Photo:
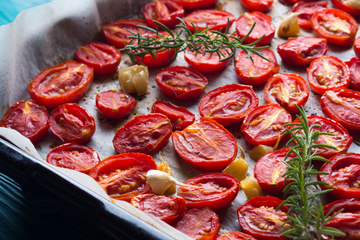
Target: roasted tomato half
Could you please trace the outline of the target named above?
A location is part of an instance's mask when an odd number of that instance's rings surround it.
[[[83,143],[87,142],[91,139],[95,132],[95,122],[94,118],[90,115],[86,109],[74,103],[66,103],[54,109],[51,113],[49,118],[50,120],[50,128],[51,132],[58,137],[64,142],[68,143],[70,142]]]
[[[271,20],[271,17],[261,12],[255,11],[256,12],[245,13],[238,18],[236,22],[236,29],[238,34],[240,38],[244,38],[248,33],[254,23],[256,22],[256,25],[252,32],[246,39],[244,42],[246,44],[253,43],[264,35],[264,38],[259,42],[255,45],[264,46],[269,44],[274,36],[275,32],[275,28]]]
[[[348,13],[349,14],[353,16],[355,18],[360,18],[360,12],[359,3],[356,3],[356,1],[337,0],[336,0],[331,0],[332,3],[336,8]]]
[[[296,3],[293,7],[291,11],[294,12],[298,12],[302,13],[298,16],[298,23],[300,27],[310,30],[312,30],[312,28],[310,20],[312,16],[316,11],[321,10],[325,8],[327,8],[327,1],[323,1],[309,2],[301,1]]]
[[[309,89],[307,84],[305,80],[301,76],[294,74],[278,73],[269,79],[264,88],[264,97],[267,103],[274,103],[278,104],[285,109],[290,113],[297,113],[298,111],[295,105],[302,106],[307,102],[309,95]]]
[[[175,228],[180,231],[192,238],[196,240],[207,240],[214,239],[218,233],[220,229],[220,225],[219,218],[215,212],[208,208],[204,208],[202,209],[192,209],[186,212],[181,219],[176,225]]]
[[[0,127],[3,127],[13,129],[17,131],[29,139],[32,143],[36,143],[43,139],[47,133],[49,126],[48,114],[45,108],[32,100],[28,100],[24,101],[22,100],[17,102],[9,108],[3,116],[0,122]]]
[[[128,122],[122,127],[117,131],[113,139],[113,144],[115,149],[118,153],[133,152],[139,152],[151,155],[161,150],[166,144],[168,140],[171,135],[172,131],[171,121],[165,115],[156,113],[138,116],[134,118]]]
[[[310,86],[312,90],[319,94],[324,94],[326,90],[331,90],[337,88],[347,88],[350,83],[350,72],[348,66],[339,59],[333,56],[323,56],[317,58],[311,62],[310,66],[307,69],[307,75]]]
[[[215,240],[256,240],[255,238],[247,234],[240,232],[234,231],[232,232],[228,232],[220,234],[216,236]]]
[[[48,163],[58,167],[70,169],[85,173],[89,173],[93,168],[96,165],[100,162],[99,154],[93,149],[89,147],[75,143],[68,143],[59,146],[51,150],[48,154],[46,160]]]
[[[356,91],[360,91],[360,59],[358,58],[351,58],[350,60],[345,62],[345,64],[349,67],[350,75],[350,83],[349,88]]]
[[[271,7],[273,3],[273,0],[240,0],[240,2],[246,9],[250,11],[254,11],[267,12]]]
[[[218,1],[219,0],[172,0],[182,6],[186,10],[192,11],[200,9],[206,9],[214,7]]]
[[[292,122],[292,118],[290,114],[283,108],[276,104],[266,104],[256,108],[249,113],[245,118],[243,123],[241,127],[241,131],[244,135],[247,142],[254,146],[262,144],[263,145],[272,146],[276,144],[278,137],[286,132],[286,128],[282,125],[287,124]]]
[[[278,72],[280,67],[277,62],[274,52],[268,48],[258,50],[262,55],[270,61],[268,61],[262,58],[255,54],[251,53],[253,60],[253,62],[250,58],[246,58],[247,54],[243,51],[240,52],[237,57],[235,63],[235,71],[241,83],[245,84],[254,85],[261,85],[267,82],[269,78]]]
[[[311,18],[311,25],[313,29],[318,35],[327,39],[331,43],[345,47],[353,45],[355,38],[356,33],[358,29],[358,24],[355,19],[345,12],[337,9],[327,8],[329,9],[323,9],[315,12]]]
[[[202,117],[207,117],[212,119],[225,126],[231,123],[240,121],[244,119],[247,114],[257,107],[259,102],[258,98],[256,94],[251,86],[236,84],[224,85],[226,86],[219,87],[207,93],[201,100],[198,107],[199,112]]]
[[[141,194],[131,199],[131,204],[142,211],[149,213],[153,215],[163,221],[171,225],[176,224],[178,220],[182,217],[186,210],[186,203],[184,199],[180,197],[168,197],[163,195],[149,194]]]
[[[235,199],[239,191],[240,186],[240,182],[234,177],[227,174],[221,173],[206,173],[187,180],[183,183],[189,185],[194,185],[194,187],[184,186],[180,186],[177,191],[179,197],[185,199],[187,208],[199,208],[208,207],[212,209],[213,211],[217,211],[226,207]]]
[[[114,47],[103,43],[95,42],[91,42],[79,47],[74,55],[76,60],[89,66],[93,68],[95,74],[103,75],[110,74],[115,72],[121,60],[121,53]]]
[[[197,169],[205,171],[222,171],[228,164],[234,160],[237,154],[237,143],[233,135],[222,126],[215,121],[207,118],[200,118],[193,124],[189,126],[182,131],[177,131],[173,133],[172,140],[176,151],[180,156],[184,160]]]
[[[309,65],[312,61],[318,57],[325,55],[328,49],[327,41],[325,38],[305,37],[299,37],[295,38],[290,38],[288,41],[278,45],[277,50],[284,63],[295,66],[304,67]]]
[[[324,189],[334,189],[330,192],[328,194],[333,197],[338,199],[349,198],[360,198],[360,154],[356,153],[342,153],[334,156],[330,159],[331,163],[326,163],[321,167],[320,171],[328,173],[328,175],[318,175],[318,179],[328,184],[329,185],[320,185]]]
[[[187,26],[190,30],[190,31],[195,32],[196,27],[197,30],[206,29],[210,28],[210,30],[222,31],[224,33],[226,29],[228,20],[230,28],[231,26],[235,20],[235,16],[232,14],[226,11],[218,10],[200,10],[189,14],[184,19]],[[194,29],[193,23],[195,25]]]
[[[208,80],[204,76],[198,72],[192,69],[187,67],[177,66],[173,66],[159,71],[155,78],[157,84],[164,94],[171,98],[178,100],[191,100],[199,98],[204,91],[208,84]]]
[[[76,102],[84,95],[89,88],[93,80],[94,74],[93,68],[87,66],[81,63],[73,61],[66,61],[65,63],[50,67],[37,74],[35,78],[30,82],[28,90],[31,97],[33,99],[40,104],[49,108],[53,108],[65,103]]]
[[[283,201],[275,197],[267,196],[263,197],[256,197],[251,199],[245,204],[238,208],[237,211],[240,227],[247,233],[259,240],[286,240],[287,238],[283,237],[280,232],[283,228],[283,223],[285,228],[289,225],[284,223],[288,220],[287,216],[288,208],[283,205],[277,212],[276,209]]]
[[[124,153],[118,155],[112,156],[105,159],[95,166],[89,174],[104,190],[109,196],[115,199],[130,202],[130,200],[140,194],[151,193],[151,187],[146,181],[146,175],[149,170],[157,170],[157,166],[156,163],[152,157],[141,153]]]
[[[360,58],[360,37],[359,37],[355,40],[354,45],[354,51],[357,57]]]
[[[355,130],[360,131],[360,93],[358,92],[347,89],[336,89],[330,90],[325,92],[325,93],[321,98],[320,104],[323,112],[328,116],[334,120],[338,122],[343,126],[349,130]]]

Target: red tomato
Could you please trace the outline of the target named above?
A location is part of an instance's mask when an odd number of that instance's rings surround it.
[[[93,80],[94,73],[92,68],[80,63],[73,61],[66,61],[65,63],[50,67],[37,74],[35,78],[30,82],[28,90],[31,97],[33,99],[42,105],[49,108],[53,108],[65,103],[76,102],[83,96],[90,87]]]
[[[329,185],[319,185],[324,189],[334,189],[330,192],[328,194],[333,197],[338,199],[349,198],[360,198],[360,153],[340,153],[330,158],[331,163],[326,163],[321,167],[320,171],[328,173],[328,175],[318,175],[318,180],[326,183]]]
[[[339,153],[346,152],[349,148],[351,144],[353,139],[348,132],[342,125],[335,121],[331,119],[315,115],[315,116],[307,116],[309,126],[316,124],[320,125],[320,127],[313,127],[312,130],[317,131],[330,133],[333,135],[320,135],[318,140],[314,144],[325,144],[330,145],[338,149],[322,148],[318,148],[320,147],[313,148],[314,152],[316,149],[318,155],[328,159]],[[300,122],[297,118],[294,122]]]
[[[123,153],[105,159],[95,166],[89,174],[92,178],[94,178],[109,196],[115,199],[130,202],[130,200],[140,194],[151,193],[151,187],[146,181],[146,173],[150,170],[157,170],[157,166],[156,163],[152,157],[141,153]]]
[[[145,5],[141,10],[143,13],[147,24],[151,27],[155,29],[158,28],[159,30],[162,28],[157,25],[157,24],[153,22],[155,20],[161,23],[171,29],[175,28],[176,25],[180,22],[177,18],[183,18],[184,14],[184,8],[180,5],[173,1],[167,0],[159,0],[157,1],[151,2]]]
[[[102,28],[102,34],[107,42],[112,45],[113,45],[118,48],[123,48],[130,42],[130,38],[128,37],[133,36],[133,35],[125,29],[125,28],[135,33],[138,33],[145,36],[153,32],[150,31],[142,28],[137,27],[138,25],[147,26],[148,26],[144,20],[136,19],[131,19],[127,20],[121,19],[123,20],[112,21],[105,24]]]
[[[358,25],[355,19],[345,12],[336,9],[332,9],[323,9],[315,12],[311,18],[311,25],[313,29],[318,35],[327,39],[331,43],[345,47],[353,45],[355,38],[356,33],[358,29]]]
[[[302,106],[307,102],[309,95],[309,89],[307,83],[300,75],[294,74],[278,73],[269,79],[264,88],[264,97],[267,103],[275,103],[286,109],[290,113],[297,113],[298,111],[295,105]]]
[[[240,38],[244,38],[248,33],[254,23],[256,22],[256,25],[252,32],[246,39],[243,43],[248,44],[254,42],[260,38],[264,35],[264,38],[260,42],[255,45],[260,46],[264,46],[269,44],[274,36],[275,32],[275,28],[271,20],[271,17],[261,12],[255,11],[256,12],[245,13],[238,18],[236,22],[236,29],[238,34]]]
[[[257,161],[254,168],[254,176],[257,180],[262,189],[272,193],[282,193],[286,185],[287,185],[291,182],[287,181],[285,186],[284,183],[285,178],[282,176],[287,170],[286,166],[283,162],[287,153],[288,153],[289,149],[283,149],[275,151],[266,154]],[[287,160],[292,158],[290,156]]]
[[[323,112],[331,118],[336,121],[349,130],[355,130],[360,131],[360,110],[359,112],[360,104],[360,93],[358,92],[347,89],[333,89],[335,90],[330,90],[326,92],[321,98],[320,104]]]
[[[275,197],[267,196],[262,197],[256,197],[251,199],[245,204],[238,208],[237,211],[240,227],[247,233],[259,240],[284,240],[288,239],[280,235],[280,231],[283,229],[282,225],[288,220],[287,216],[288,208],[283,205],[277,212],[276,209],[283,201]],[[289,225],[285,224],[284,226],[285,228]]]
[[[348,66],[339,59],[333,56],[323,56],[317,58],[311,62],[310,66],[307,69],[307,75],[310,86],[312,90],[319,94],[324,94],[326,90],[331,90],[337,88],[347,88],[350,83],[350,72]]]
[[[251,236],[247,234],[245,234],[241,232],[233,231],[234,232],[229,232],[223,233],[219,235],[216,236],[215,240],[257,240]]]
[[[357,57],[360,58],[360,37],[359,37],[355,40],[354,45],[354,51]]]
[[[219,218],[215,212],[208,208],[204,208],[202,209],[192,209],[186,212],[183,216],[181,220],[177,223],[175,228],[180,231],[192,238],[196,240],[211,240],[215,238],[219,231],[220,227]]]
[[[278,45],[277,50],[283,62],[290,65],[302,67],[308,66],[312,61],[318,57],[325,55],[328,49],[327,40],[324,38],[306,37],[299,37],[295,38],[289,38],[288,41]]]
[[[246,58],[247,54],[243,51],[240,52],[237,57],[235,63],[235,71],[241,83],[252,85],[261,85],[267,82],[268,79],[278,72],[280,67],[277,62],[274,52],[268,48],[257,50],[262,53],[270,62],[252,53],[251,53],[254,63],[250,58]]]
[[[332,3],[335,7],[336,8],[348,13],[349,14],[353,16],[355,18],[360,18],[360,9],[352,6],[351,5],[350,0],[349,2],[342,0],[331,0]]]
[[[199,98],[204,91],[208,84],[208,80],[204,76],[198,72],[192,69],[187,67],[177,66],[173,66],[159,71],[155,78],[157,84],[164,94],[169,97],[178,100],[191,100]]]
[[[183,183],[189,185],[194,185],[194,187],[182,186],[179,187],[177,192],[179,197],[185,199],[187,208],[199,208],[208,207],[212,209],[213,211],[217,211],[226,207],[235,199],[239,191],[240,186],[240,182],[234,177],[227,174],[221,173],[206,173],[187,180]]]
[[[84,143],[89,141],[95,132],[95,122],[94,118],[90,115],[86,109],[74,103],[68,103],[61,105],[53,110],[49,117],[50,121],[50,128],[51,132],[58,137],[64,142],[69,142]]]
[[[45,137],[49,128],[49,124],[48,115],[46,109],[42,106],[32,100],[22,100],[17,102],[9,108],[3,116],[0,122],[0,127],[3,127],[13,129],[17,131],[29,139],[32,143],[36,143]]]
[[[234,122],[238,122],[242,120],[256,107],[257,107],[259,102],[258,97],[251,86],[236,84],[224,85],[226,86],[219,87],[207,93],[201,100],[198,107],[199,112],[202,117],[207,117],[212,119],[225,126],[230,124]]]
[[[172,129],[175,130],[182,130],[193,123],[195,120],[195,115],[183,107],[179,107],[170,103],[171,102],[166,102],[159,100],[157,100],[153,105],[151,109],[152,114],[153,113],[159,113],[163,114],[168,117],[171,121]]]
[[[89,173],[93,168],[96,165],[100,162],[99,154],[93,149],[89,147],[72,142],[72,143],[63,144],[51,150],[47,156],[46,160],[48,163],[58,167],[70,169],[85,173]]]
[[[103,43],[95,42],[91,42],[79,47],[74,55],[76,60],[89,66],[93,68],[95,74],[103,75],[110,74],[115,72],[121,60],[121,53],[114,47]]]
[[[232,14],[226,11],[218,10],[200,10],[191,13],[184,18],[185,22],[190,31],[194,33],[195,29],[192,24],[194,24],[197,30],[206,29],[210,28],[210,30],[214,30],[218,31],[225,32],[227,25],[228,20],[230,28],[231,26],[235,20],[235,16]]]
[[[268,12],[271,7],[273,3],[273,0],[240,0],[240,3],[249,11],[255,11]]]
[[[356,91],[360,91],[360,59],[358,58],[353,58],[348,61],[345,62],[345,64],[349,67],[350,75],[350,83],[349,88]]]
[[[185,200],[180,197],[169,197],[161,195],[151,194],[143,194],[135,197],[131,199],[131,204],[137,208],[143,211],[151,214],[163,221],[171,225],[176,224],[178,220],[182,217],[186,210],[186,204]]]
[[[260,144],[264,145],[271,146],[275,145],[278,139],[279,134],[283,135],[286,131],[286,128],[282,126],[285,124],[291,123],[292,121],[291,115],[283,108],[276,104],[266,104],[256,108],[248,114],[245,118],[243,123],[241,127],[241,131],[244,135],[247,142],[254,146],[260,145]]]
[[[325,1],[309,2],[301,1],[296,3],[293,7],[291,11],[293,12],[297,12],[301,13],[298,17],[298,23],[300,27],[310,30],[312,30],[312,28],[310,20],[312,16],[316,11],[321,10],[325,8],[327,8],[327,1]]]
[[[130,95],[126,93],[120,92],[118,92],[114,90],[110,90],[108,91],[102,92],[96,95],[96,106],[99,112],[106,117],[112,119],[121,119],[125,117],[130,114],[137,104],[137,101]]]
[[[145,153],[150,155],[155,153],[161,150],[166,144],[172,132],[172,128],[170,120],[166,116],[161,114],[154,113],[152,114],[142,115],[134,118],[128,122],[122,127],[117,131],[113,139],[113,144],[115,149],[118,153],[135,152]]]
[[[222,171],[228,164],[234,160],[237,154],[237,143],[233,135],[218,123],[208,118],[200,118],[193,124],[181,131],[177,131],[172,134],[172,140],[176,151],[184,160],[197,169],[205,171]]]
[[[219,0],[171,0],[182,6],[183,6],[184,9],[187,10],[191,11],[201,9],[206,9],[214,7],[218,1]]]

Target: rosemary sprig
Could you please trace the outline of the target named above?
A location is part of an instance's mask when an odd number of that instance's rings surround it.
[[[163,34],[158,31],[148,27],[139,25],[138,27],[153,32],[155,36],[142,36],[127,29],[134,36],[130,36],[130,42],[126,45],[125,49],[132,61],[140,63],[135,57],[143,58],[146,54],[150,54],[156,61],[157,56],[156,55],[157,51],[174,49],[175,53],[174,60],[179,52],[183,52],[188,48],[195,53],[205,55],[207,52],[211,54],[216,53],[222,61],[226,61],[232,58],[235,58],[236,49],[239,48],[243,50],[247,54],[246,58],[249,58],[253,61],[251,53],[255,54],[268,61],[258,49],[268,48],[268,46],[263,46],[259,47],[254,45],[263,39],[264,35],[255,42],[248,44],[243,44],[255,27],[256,23],[253,24],[247,35],[243,38],[236,37],[236,32],[229,35],[225,34],[220,31],[212,31],[208,28],[198,29],[194,26],[195,32],[191,32],[185,23],[181,18],[176,18],[182,23],[176,26],[176,27],[180,28],[180,32],[176,30],[172,31],[167,27],[159,22],[153,21],[169,34],[167,35]],[[227,33],[230,27],[229,20],[224,33]]]
[[[295,126],[291,129],[286,129],[287,133],[291,135],[291,138],[287,144],[296,140],[296,145],[286,154],[285,159],[291,156],[292,153],[296,155],[285,162],[288,170],[284,175],[285,179],[292,182],[284,188],[284,193],[287,198],[278,208],[284,205],[290,208],[288,214],[289,221],[285,222],[291,226],[283,230],[282,235],[289,238],[294,239],[309,240],[316,239],[321,240],[321,234],[332,237],[345,237],[346,235],[339,230],[330,227],[326,227],[325,224],[342,211],[338,211],[329,218],[330,212],[325,216],[320,199],[316,200],[317,197],[331,191],[331,189],[320,191],[319,185],[325,185],[326,183],[319,181],[312,181],[311,176],[323,174],[327,173],[317,171],[313,166],[312,161],[316,160],[320,161],[329,162],[331,161],[316,155],[317,151],[312,150],[316,147],[336,148],[329,145],[315,143],[319,138],[320,135],[331,135],[329,133],[314,131],[313,127],[321,127],[317,124],[309,125],[304,107],[300,109],[297,105],[300,114],[296,116],[300,123],[292,123],[284,125],[286,126]]]

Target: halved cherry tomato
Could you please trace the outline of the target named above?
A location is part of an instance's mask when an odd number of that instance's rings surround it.
[[[13,129],[17,131],[29,139],[32,143],[36,143],[43,139],[47,133],[49,126],[48,114],[45,108],[32,100],[20,100],[10,107],[3,116],[0,122],[0,127],[3,127]]]
[[[183,6],[184,9],[187,10],[191,11],[201,9],[206,9],[214,7],[218,1],[219,0],[171,0],[182,6]]]
[[[254,168],[254,176],[257,180],[262,189],[272,193],[282,193],[283,189],[291,182],[287,181],[285,186],[284,184],[284,179],[283,175],[287,170],[286,166],[283,162],[287,153],[288,153],[289,149],[282,149],[280,150],[274,151],[266,154],[257,161]],[[288,159],[287,160],[291,159],[291,155]]]
[[[131,32],[138,33],[145,36],[153,32],[150,31],[142,28],[137,27],[138,25],[147,26],[148,26],[144,20],[136,19],[131,19],[127,20],[121,19],[123,20],[112,21],[105,24],[102,28],[102,34],[107,42],[112,45],[113,45],[118,48],[123,48],[130,42],[130,38],[128,37],[133,36],[133,35],[125,29],[125,28],[131,31]]]
[[[198,107],[199,112],[202,117],[207,117],[212,119],[225,126],[230,124],[236,122],[243,120],[255,107],[257,107],[259,102],[258,97],[251,86],[236,84],[224,85],[226,86],[219,87],[207,93],[201,100]]]
[[[95,74],[103,75],[110,74],[115,72],[121,60],[121,53],[114,47],[103,43],[95,42],[91,42],[79,47],[74,55],[76,60],[89,66],[93,68]]]
[[[277,50],[283,62],[290,65],[304,67],[309,65],[312,61],[318,57],[325,55],[328,49],[327,41],[325,38],[305,37],[299,37],[295,38],[290,38],[288,41],[278,45]]]
[[[152,157],[141,153],[123,153],[105,159],[95,166],[89,174],[104,190],[109,196],[115,199],[130,202],[130,200],[140,194],[152,193],[151,188],[146,181],[146,173],[150,170],[157,170],[157,166],[156,163]]]
[[[118,92],[114,90],[110,90],[108,91],[102,92],[96,95],[96,106],[99,112],[106,117],[112,119],[121,119],[130,114],[137,104],[137,101],[130,95],[122,92]]]
[[[73,61],[67,61],[64,63],[50,67],[37,74],[35,78],[30,82],[28,90],[31,97],[33,99],[40,104],[49,108],[53,108],[65,103],[76,102],[83,96],[90,87],[93,80],[94,73],[92,68],[84,64]]]
[[[336,8],[348,13],[349,14],[353,16],[355,18],[360,18],[360,9],[357,7],[356,9],[355,7],[351,5],[351,1],[341,0],[331,0],[332,3]]]
[[[210,240],[215,238],[218,233],[220,229],[220,225],[219,218],[215,212],[208,208],[201,209],[192,209],[186,212],[185,213],[180,221],[177,223],[175,228],[180,231],[192,238],[196,240]]]
[[[325,172],[329,175],[318,175],[318,180],[326,183],[329,185],[320,185],[324,189],[334,189],[330,192],[328,194],[333,197],[338,199],[349,198],[360,198],[360,153],[340,153],[330,158],[331,163],[326,163],[321,167],[320,172]]]
[[[166,144],[172,132],[171,121],[164,115],[156,113],[138,116],[134,118],[128,122],[122,127],[117,131],[113,139],[113,144],[115,149],[118,153],[135,152],[145,153],[150,155],[155,153],[161,150]]]
[[[260,145],[260,144],[264,145],[271,146],[275,145],[278,139],[279,134],[283,135],[282,134],[286,132],[286,128],[282,125],[287,124],[292,122],[292,118],[290,114],[283,108],[276,104],[266,104],[256,108],[248,114],[245,118],[243,123],[241,127],[241,131],[244,135],[247,142],[254,146]]]
[[[350,72],[348,66],[339,59],[333,56],[323,56],[317,58],[311,62],[310,66],[307,69],[307,75],[310,86],[312,90],[319,94],[324,94],[326,90],[331,90],[337,88],[347,88],[350,83]]]
[[[360,58],[360,37],[359,37],[355,40],[354,45],[354,51],[357,57]]]
[[[100,162],[99,154],[93,149],[89,147],[72,142],[72,143],[63,144],[51,150],[48,154],[46,160],[48,163],[58,167],[70,169],[85,173],[89,173],[93,168],[96,165]]]
[[[227,174],[221,173],[207,173],[188,179],[183,183],[189,185],[194,185],[194,187],[182,186],[178,187],[178,196],[186,200],[186,208],[199,208],[208,207],[212,209],[213,211],[217,211],[226,207],[235,199],[239,191],[240,187],[240,182],[234,177]]]
[[[349,130],[355,130],[360,131],[360,93],[358,92],[347,89],[333,89],[335,90],[330,90],[326,92],[321,98],[320,104],[323,112],[331,118],[336,121]]]
[[[350,74],[350,83],[349,88],[356,91],[360,91],[360,59],[358,58],[352,58],[348,61],[344,62],[349,68]]]
[[[240,52],[237,57],[235,63],[235,71],[241,83],[252,85],[261,85],[267,82],[267,80],[279,71],[280,65],[278,65],[274,52],[268,48],[257,50],[262,53],[264,57],[268,59],[269,61],[262,58],[255,54],[251,53],[253,60],[253,62],[250,58],[246,58],[247,54],[243,51]]]
[[[177,18],[183,18],[184,14],[184,8],[180,5],[173,1],[167,0],[156,0],[158,1],[151,2],[145,5],[141,10],[143,13],[147,24],[151,27],[155,29],[158,28],[159,30],[161,29],[157,24],[153,22],[155,20],[161,23],[171,29],[175,28],[176,25],[180,22]]]
[[[171,102],[166,102],[159,100],[157,100],[153,105],[151,109],[152,114],[153,113],[159,113],[163,114],[168,117],[171,121],[172,129],[175,130],[182,130],[193,123],[195,120],[195,115],[183,107],[179,107],[170,103]]]
[[[189,126],[182,131],[177,131],[172,134],[172,140],[176,151],[181,157],[183,159],[195,168],[205,171],[222,171],[228,164],[234,160],[237,154],[237,143],[233,135],[222,126],[215,121],[207,118],[200,118],[193,124]]]
[[[256,240],[256,239],[249,235],[241,232],[233,231],[234,232],[229,232],[223,233],[221,234],[216,236],[215,240]]]
[[[157,84],[164,94],[171,98],[178,100],[191,100],[199,98],[204,91],[208,84],[208,80],[204,76],[198,72],[192,69],[187,67],[177,66],[173,66],[159,71],[155,78]]]
[[[256,197],[251,199],[245,204],[238,208],[237,211],[239,222],[242,229],[247,233],[259,240],[286,240],[287,238],[283,237],[280,232],[283,228],[283,224],[288,220],[287,216],[288,208],[283,205],[277,212],[276,209],[283,201],[275,197],[267,196],[262,197]],[[285,228],[290,225],[286,224],[284,226]]]
[[[341,10],[329,8],[330,9],[323,9],[315,12],[311,18],[311,25],[313,29],[318,35],[327,39],[331,43],[345,47],[353,45],[355,38],[356,33],[358,29],[358,24],[355,19],[345,12],[341,11]]]
[[[309,88],[306,81],[300,76],[296,74],[278,73],[269,79],[264,88],[264,97],[267,103],[275,103],[286,109],[290,113],[298,113],[298,110],[295,105],[302,106],[307,102],[309,95]]]
[[[309,2],[301,1],[296,3],[293,7],[291,11],[293,12],[297,12],[301,13],[298,17],[298,23],[300,27],[310,30],[312,30],[312,28],[310,20],[313,14],[317,11],[322,9],[327,8],[327,1],[323,1]]]
[[[260,46],[264,46],[269,44],[274,36],[275,32],[275,28],[271,20],[271,17],[261,12],[255,11],[249,13],[245,13],[238,18],[236,22],[236,29],[238,34],[240,38],[244,38],[248,33],[254,23],[256,22],[256,25],[252,32],[246,39],[243,43],[248,44],[254,42],[260,38],[264,35],[264,38],[255,45]]]
[[[131,199],[131,204],[137,208],[143,211],[151,214],[163,221],[171,225],[176,224],[178,220],[182,217],[186,210],[186,202],[183,198],[179,197],[169,197],[161,195],[151,194],[141,194]]]
[[[229,23],[230,28],[231,26],[235,20],[235,16],[232,14],[226,11],[218,10],[201,10],[193,12],[185,17],[185,22],[190,31],[194,33],[196,29],[193,27],[193,23],[194,24],[197,30],[209,28],[212,30],[220,31],[220,28],[223,33],[224,33],[226,29],[228,21]]]
[[[321,127],[312,127],[313,130],[316,131],[331,133],[333,135],[320,135],[318,140],[313,144],[324,144],[331,145],[337,149],[324,148],[318,147],[313,148],[314,152],[316,150],[318,155],[328,159],[339,153],[346,152],[349,148],[352,142],[353,138],[349,134],[347,130],[339,123],[331,119],[315,115],[315,116],[307,116],[309,127],[316,123]],[[300,122],[297,118],[294,122]]]
[[[95,132],[95,122],[94,118],[90,115],[86,109],[74,103],[66,103],[54,109],[51,113],[49,118],[50,120],[50,128],[51,132],[58,137],[64,142],[68,143],[69,142],[84,143],[89,141]]]
[[[268,12],[271,7],[273,3],[273,0],[240,0],[240,2],[247,10],[251,11],[255,11]]]

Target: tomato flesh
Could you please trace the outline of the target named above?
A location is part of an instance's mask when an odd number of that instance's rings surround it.
[[[351,15],[355,18],[360,18],[360,9],[352,6],[346,1],[342,0],[331,0],[332,4],[338,9],[343,11],[346,12]]]
[[[131,113],[137,104],[137,101],[130,95],[122,92],[118,92],[114,90],[110,90],[108,91],[102,92],[96,95],[96,106],[99,112],[106,117],[112,119],[121,119],[125,117]]]
[[[355,40],[354,45],[354,51],[357,57],[360,58],[360,37],[359,37]]]
[[[256,239],[249,235],[241,232],[234,231],[232,232],[228,232],[220,234],[216,236],[215,240],[256,240]]]
[[[190,31],[194,33],[196,28],[198,30],[211,28],[209,29],[211,30],[218,31],[225,32],[227,25],[228,21],[229,22],[229,26],[230,28],[235,20],[235,16],[232,14],[226,11],[218,10],[200,10],[198,11],[193,12],[185,17],[185,22]],[[196,27],[194,28],[192,24],[196,25],[194,26]]]
[[[252,11],[256,11],[265,12],[269,11],[273,3],[273,0],[240,0],[240,2],[247,10]]]
[[[182,6],[183,6],[184,9],[187,10],[191,11],[201,9],[206,9],[214,7],[218,1],[219,0],[172,0],[175,2]]]
[[[312,16],[316,11],[327,8],[327,1],[307,2],[301,1],[296,3],[293,7],[291,11],[294,12],[299,12],[302,14],[298,15],[298,23],[300,27],[310,30],[312,30],[312,28],[310,20]]]
[[[349,88],[356,91],[360,91],[360,59],[358,58],[351,58],[350,60],[345,62],[345,64],[349,67],[350,75],[350,83]]]

